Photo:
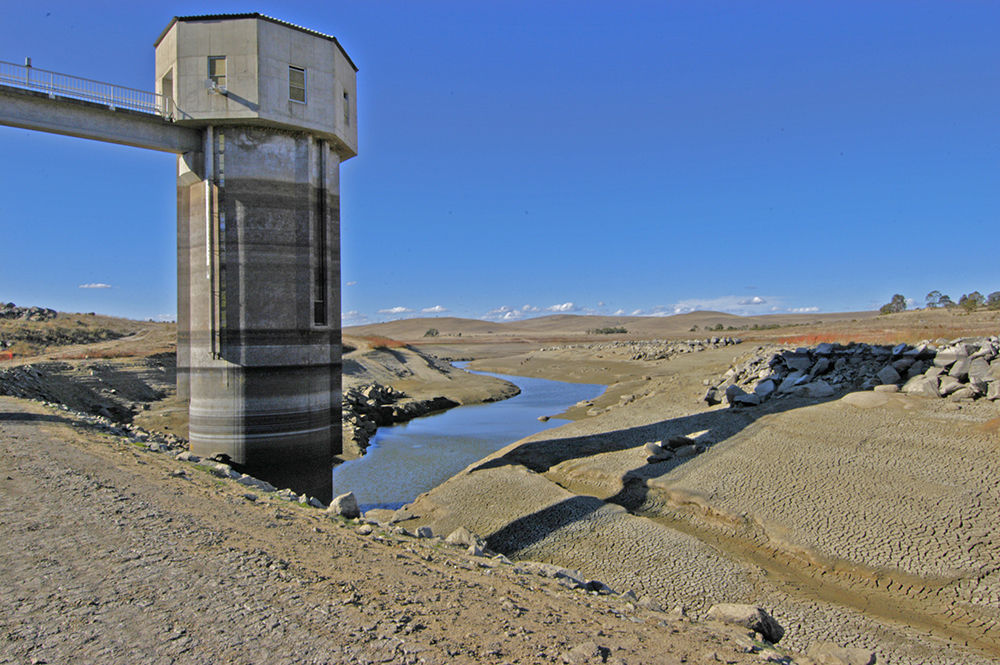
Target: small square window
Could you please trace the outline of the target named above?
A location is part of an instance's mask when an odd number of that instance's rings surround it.
[[[301,103],[306,103],[306,70],[303,68],[289,66],[289,100]]]
[[[219,87],[226,87],[226,75],[227,71],[226,62],[226,56],[210,56],[208,59],[208,76],[212,83]]]

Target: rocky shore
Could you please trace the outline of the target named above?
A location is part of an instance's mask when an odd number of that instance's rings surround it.
[[[847,391],[872,390],[891,393],[900,390],[904,393],[935,398],[948,398],[953,402],[983,398],[994,401],[1000,398],[1000,338],[994,336],[949,340],[923,341],[915,345],[821,344],[812,349],[800,347],[793,350],[774,345],[758,347],[752,355],[730,369],[719,379],[705,381],[710,386],[703,399],[712,406],[721,402],[742,406],[756,406],[770,399],[791,396],[824,398]]]

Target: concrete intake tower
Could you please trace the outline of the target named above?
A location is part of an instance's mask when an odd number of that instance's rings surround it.
[[[245,472],[325,501],[330,501],[332,457],[341,451],[340,208],[339,163],[357,154],[356,68],[335,38],[255,14],[176,17],[155,42],[157,90],[177,108],[174,123],[201,131],[202,151],[178,155],[177,198],[178,304],[177,382],[179,395],[189,398],[189,435],[192,452],[201,455],[223,454]]]
[[[202,456],[224,455],[242,472],[329,502],[333,456],[341,452],[340,204],[339,164],[357,154],[356,68],[336,38],[255,13],[175,17],[155,42],[155,92],[147,92],[36,69],[28,58],[23,66],[0,61],[0,124],[162,151],[177,154],[178,394],[189,400],[189,435],[192,452]]]

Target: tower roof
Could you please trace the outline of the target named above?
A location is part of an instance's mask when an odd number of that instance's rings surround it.
[[[154,43],[154,47],[158,46],[160,42],[177,21],[191,22],[248,19],[256,19],[263,20],[331,41],[336,45],[352,67],[358,72],[358,68],[335,37],[259,13],[239,13],[235,14],[219,14],[184,16],[175,16],[161,33]]]

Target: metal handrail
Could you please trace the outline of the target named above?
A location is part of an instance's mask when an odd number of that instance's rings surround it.
[[[59,97],[94,102],[108,106],[111,110],[124,109],[160,116],[171,121],[175,116],[175,107],[172,99],[158,94],[90,80],[35,68],[29,64],[21,65],[0,61],[0,84],[22,89],[44,92],[52,98]]]

